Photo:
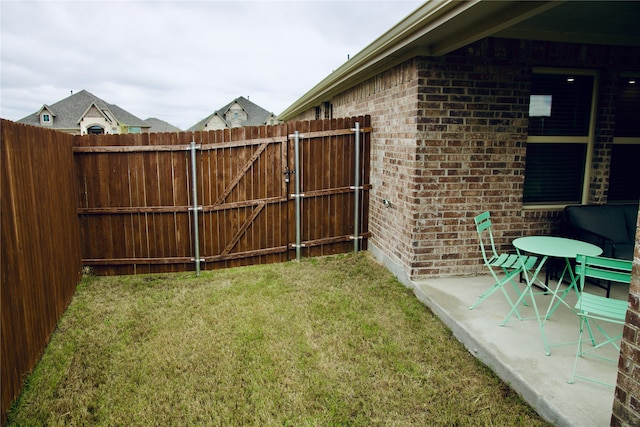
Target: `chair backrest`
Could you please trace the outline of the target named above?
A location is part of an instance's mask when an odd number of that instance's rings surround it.
[[[490,217],[490,211],[485,211],[474,218],[476,228],[480,243],[480,246],[485,264],[490,260],[488,259],[498,256],[495,247],[493,235],[491,228],[492,223]],[[483,235],[488,239],[488,244],[490,244],[490,248],[491,254],[487,254],[488,249],[485,249],[485,241]]]
[[[576,257],[576,273],[580,278],[580,291],[584,290],[585,278],[592,278],[614,282],[623,283],[630,283],[632,266],[632,261],[594,256],[587,256],[578,254]]]

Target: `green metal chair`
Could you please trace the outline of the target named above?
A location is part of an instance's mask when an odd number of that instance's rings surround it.
[[[534,267],[537,261],[537,257],[533,256],[520,256],[516,254],[499,254],[496,250],[491,225],[490,212],[486,211],[475,217],[474,219],[484,263],[495,280],[494,284],[479,296],[475,303],[469,307],[470,310],[476,308],[480,303],[500,289],[518,318],[522,319],[517,309],[514,309],[514,303],[507,292],[504,287],[507,283],[511,283],[519,298],[522,292],[514,280],[515,277],[520,275],[523,270],[523,266],[528,270]]]
[[[619,334],[612,335],[608,334],[599,323],[607,322],[624,326],[628,302],[624,300],[619,300],[589,293],[584,291],[585,282],[587,278],[592,278],[627,284],[631,281],[632,261],[609,258],[579,255],[576,259],[576,273],[579,277],[579,297],[575,307],[580,318],[580,331],[573,371],[569,383],[574,383],[575,379],[579,378],[611,387],[615,386],[595,379],[577,374],[578,362],[581,357],[588,356],[617,363],[618,360],[598,354],[597,350],[608,344],[613,345],[619,353],[620,349],[618,341],[622,336],[622,327]],[[591,326],[592,322],[604,337],[604,341],[596,344]],[[585,327],[587,328],[592,346],[585,349],[582,340]]]

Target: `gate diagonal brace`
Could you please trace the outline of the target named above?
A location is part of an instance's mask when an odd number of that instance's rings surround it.
[[[266,203],[262,202],[256,206],[251,214],[240,227],[222,252],[222,255],[228,255],[249,227],[266,205]]]
[[[215,202],[214,205],[220,205],[239,183],[246,173],[266,149],[268,147],[268,143],[262,143],[258,148],[252,155],[241,169],[237,171],[236,175],[234,177],[222,193]]]

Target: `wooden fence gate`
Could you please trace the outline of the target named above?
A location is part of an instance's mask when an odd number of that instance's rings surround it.
[[[291,123],[282,125],[228,129],[219,131],[151,134],[97,135],[77,137],[74,149],[77,175],[83,265],[91,266],[96,274],[128,274],[195,270],[284,261],[299,255],[314,256],[352,251],[354,247],[365,248],[368,235],[368,192],[369,188],[370,117]],[[295,181],[299,179],[299,192],[295,191]],[[301,226],[296,234],[296,217]],[[296,216],[297,199],[301,210]],[[295,153],[300,157],[296,169]]]

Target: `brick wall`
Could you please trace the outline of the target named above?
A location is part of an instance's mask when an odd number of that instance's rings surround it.
[[[410,277],[475,273],[479,265],[478,243],[472,218],[483,211],[490,210],[495,221],[498,244],[506,244],[523,231],[523,219],[521,215],[524,160],[526,151],[527,119],[530,73],[518,63],[503,64],[489,51],[494,48],[488,44],[474,46],[444,57],[424,59],[420,64],[420,81],[418,138],[416,142],[421,162],[420,188],[416,193],[415,204],[418,220],[415,226],[415,262],[412,266]]]
[[[415,211],[415,197],[422,168],[415,143],[416,139],[418,115],[418,89],[420,82],[418,78],[417,65],[418,59],[409,61],[356,86],[350,91],[332,99],[334,116],[341,117],[349,112],[368,111],[372,119],[371,182],[373,186],[370,196],[370,230],[372,234],[369,245],[379,249],[406,273],[414,262],[414,234],[413,225],[417,219]],[[385,199],[391,205],[385,205]]]
[[[630,287],[629,305],[626,322],[624,329],[618,371],[617,385],[615,391],[611,426],[640,426],[640,215],[636,232],[636,241],[632,279]]]
[[[367,81],[332,99],[334,117],[365,113],[372,116],[372,184],[370,216],[371,244],[394,262],[408,279],[414,279],[426,276],[476,274],[483,268],[472,217],[485,210],[491,210],[496,226],[497,244],[509,250],[512,238],[523,234],[550,233],[557,224],[559,210],[522,212],[522,195],[530,74],[526,60],[513,64],[513,53],[520,55],[518,42],[511,42],[507,50],[503,44],[492,41],[461,50],[456,54],[438,58],[415,58]],[[385,207],[383,200],[391,201],[391,207]],[[496,62],[496,55],[503,58]]]

